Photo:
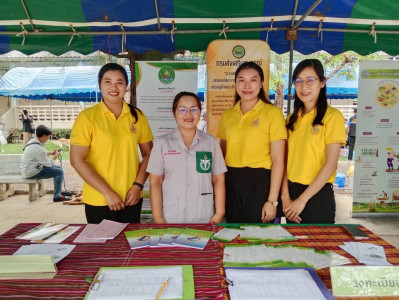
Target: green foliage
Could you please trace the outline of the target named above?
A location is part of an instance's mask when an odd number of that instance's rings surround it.
[[[70,138],[71,130],[72,129],[68,129],[64,128],[65,129],[54,129],[52,130],[54,137],[55,135],[58,139],[60,138],[64,138],[68,139]]]

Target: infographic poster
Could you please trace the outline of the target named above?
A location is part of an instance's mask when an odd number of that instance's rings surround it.
[[[243,63],[247,61],[253,61],[262,67],[265,79],[263,85],[264,89],[267,95],[269,88],[270,49],[266,42],[259,40],[215,40],[208,45],[207,50],[207,133],[216,136],[219,123],[223,111],[233,106],[234,101],[235,89],[234,77],[236,69]]]
[[[172,131],[177,126],[172,112],[172,105],[174,97],[180,92],[185,91],[197,94],[198,70],[198,64],[195,62],[186,62],[164,61],[159,62],[151,61],[138,61],[135,66],[136,68],[136,84],[137,106],[143,111],[147,118],[151,127],[154,137],[157,138]]]
[[[360,61],[360,69],[358,102],[355,153],[356,153],[353,198],[353,215],[360,214],[399,214],[399,208],[399,91],[399,61]]]

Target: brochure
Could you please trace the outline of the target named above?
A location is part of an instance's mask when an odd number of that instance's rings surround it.
[[[53,278],[57,274],[57,270],[53,262],[51,255],[0,255],[0,279],[49,279]]]
[[[167,229],[160,228],[162,229],[154,228],[150,228],[150,247],[157,247],[159,242],[166,230]]]
[[[198,249],[204,249],[204,248],[207,244],[213,233],[212,231],[200,230],[189,228],[187,228],[171,243],[187,247]]]
[[[172,228],[167,228],[164,234],[160,240],[158,244],[158,246],[176,246],[178,245],[173,245],[173,243],[175,240],[184,230],[183,228],[174,228],[170,227]]]
[[[150,230],[148,227],[147,229],[143,229],[131,231],[125,231],[124,233],[128,241],[131,248],[132,249],[134,249],[146,247],[150,246]]]
[[[17,239],[30,240],[43,240],[53,235],[59,231],[69,226],[69,224],[62,224],[50,222],[46,223],[44,223],[32,229],[27,232],[16,237]]]

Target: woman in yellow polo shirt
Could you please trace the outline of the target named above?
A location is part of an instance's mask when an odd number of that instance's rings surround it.
[[[138,109],[126,103],[123,98],[126,92],[128,78],[125,68],[113,62],[105,65],[100,69],[98,77],[99,86],[103,97],[100,103],[82,111],[74,123],[71,134],[71,164],[85,182],[83,188],[83,199],[87,221],[89,223],[99,223],[104,219],[127,223],[139,223],[142,201],[142,191],[143,185],[147,178],[146,168],[151,150],[153,137],[149,124],[144,114]],[[142,161],[139,160],[138,149],[140,149]]]
[[[217,135],[221,142],[221,146],[228,169],[226,176],[226,221],[236,223],[257,223],[273,221],[276,215],[278,203],[278,197],[284,171],[284,155],[287,133],[286,133],[284,117],[281,110],[272,104],[267,98],[263,88],[264,76],[262,68],[254,62],[247,62],[240,65],[235,74],[235,84],[236,90],[234,106],[223,113],[220,122]]]
[[[294,112],[287,117],[288,140],[286,173],[284,178],[281,196],[283,203],[283,210],[289,222],[302,223],[335,223],[335,203],[333,187],[338,160],[340,147],[344,145],[346,139],[344,118],[341,112],[327,104],[326,89],[326,80],[321,62],[316,59],[308,59],[299,63],[293,72],[293,82],[295,86],[295,93]]]

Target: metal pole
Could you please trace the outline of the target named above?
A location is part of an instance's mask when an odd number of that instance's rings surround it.
[[[324,0],[317,0],[301,17],[292,28],[292,30],[294,30],[298,28],[298,27],[302,22],[314,9],[319,3],[323,1]]]
[[[291,106],[292,92],[291,87],[292,89],[292,71],[293,57],[294,41],[292,40],[290,40],[290,47],[289,66],[289,75],[288,84],[287,107],[287,116],[290,114],[291,110]]]
[[[160,20],[158,7],[157,0],[154,0],[155,4],[156,15],[157,17],[158,29],[160,32],[161,28]]]
[[[33,23],[28,11],[26,6],[24,2],[24,0],[21,0],[21,2],[26,14],[31,26],[33,31],[37,31],[36,30]]]

